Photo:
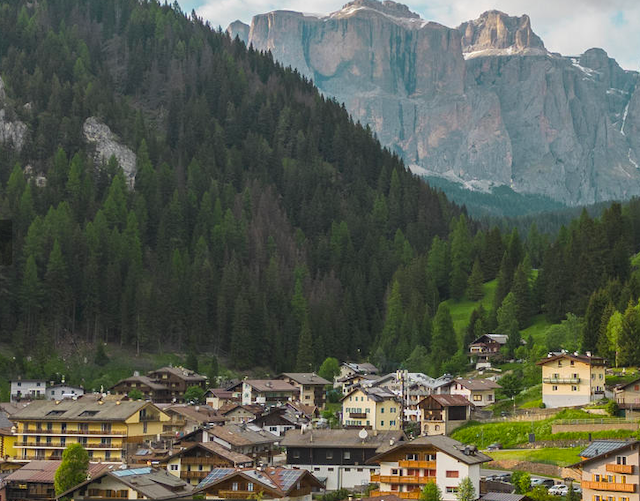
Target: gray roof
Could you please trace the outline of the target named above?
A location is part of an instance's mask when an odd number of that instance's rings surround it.
[[[391,443],[398,443],[406,439],[405,434],[401,431],[394,431],[380,432],[376,435],[372,432],[368,432],[368,436],[363,440],[358,436],[361,430],[355,429],[316,429],[312,430],[308,430],[303,433],[298,430],[289,430],[280,442],[280,446],[287,447],[324,448],[330,447],[347,448],[365,448],[374,449],[380,452],[389,447]]]
[[[201,375],[190,369],[182,367],[177,367],[168,366],[148,372],[150,376],[159,373],[167,372],[179,377],[185,381],[194,382],[203,382],[207,380],[206,376]]]
[[[156,382],[147,376],[139,376],[141,375],[135,376],[135,375],[128,378],[123,379],[119,381],[113,386],[110,389],[114,388],[119,385],[127,382],[131,383],[133,382],[143,384],[147,386],[153,390],[166,390],[167,386]]]
[[[320,385],[324,386],[332,383],[314,373],[283,373],[277,377],[282,378],[283,376],[287,377],[300,384],[315,385]]]
[[[155,407],[147,402],[135,401],[99,400],[85,399],[80,400],[46,401],[36,401],[10,416],[14,421],[35,420],[70,421],[121,421],[125,420],[143,408],[148,406]]]
[[[346,395],[341,399],[342,401],[346,399],[353,393],[357,391],[361,391],[374,401],[377,402],[381,402],[385,400],[394,399],[399,399],[400,397],[391,391],[383,387],[364,387],[356,386]]]
[[[619,449],[626,446],[632,442],[625,440],[595,440],[586,448],[580,453],[580,457],[585,458],[590,458]]]
[[[278,437],[264,430],[256,431],[249,429],[244,426],[231,424],[223,426],[214,426],[207,429],[208,433],[218,438],[227,442],[233,446],[239,446],[274,443],[278,441]]]
[[[430,446],[466,464],[471,465],[492,461],[492,458],[480,452],[475,452],[471,454],[465,454],[465,445],[447,436],[424,436],[408,442],[401,443],[381,453],[367,461],[367,463],[377,463],[381,457],[390,452],[398,450],[403,448],[415,446]]]

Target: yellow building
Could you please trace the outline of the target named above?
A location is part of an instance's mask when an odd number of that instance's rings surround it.
[[[583,405],[604,398],[605,386],[605,374],[606,360],[600,357],[565,353],[551,355],[536,364],[542,366],[542,388],[543,402],[547,408],[568,407]]]
[[[359,427],[376,430],[401,430],[402,420],[401,405],[398,397],[392,392],[384,388],[375,387],[373,388],[356,388],[342,398],[342,425],[346,427]]]
[[[97,461],[119,463],[125,461],[126,444],[142,443],[145,438],[153,437],[163,432],[163,424],[170,421],[170,417],[149,402],[137,401],[99,400],[91,398],[77,400],[53,401],[35,401],[11,416],[17,427],[14,459],[30,461],[36,459],[60,459],[65,448],[71,443],[80,443],[87,450],[91,461]]]

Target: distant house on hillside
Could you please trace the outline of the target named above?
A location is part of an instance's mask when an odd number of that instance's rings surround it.
[[[10,394],[11,402],[16,402],[22,400],[45,398],[47,382],[45,380],[25,379],[12,380],[10,384]]]
[[[640,378],[624,384],[618,385],[615,389],[615,398],[618,405],[621,409],[632,411],[640,411]]]
[[[133,390],[137,390],[141,392],[145,399],[149,399],[155,403],[180,403],[184,401],[184,395],[187,389],[193,386],[196,386],[206,390],[208,385],[206,377],[198,374],[189,369],[178,367],[172,367],[168,366],[149,372],[147,376],[142,376],[136,373],[132,376],[120,381],[110,388],[110,393],[117,395],[126,395]]]
[[[504,334],[484,334],[470,343],[469,346],[469,357],[474,361],[475,359],[476,369],[490,368],[492,359],[500,355],[501,348],[507,343],[508,335]]]

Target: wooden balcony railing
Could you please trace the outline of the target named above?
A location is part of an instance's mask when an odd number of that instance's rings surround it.
[[[375,490],[370,493],[371,497],[388,496],[394,495],[402,499],[418,500],[420,497],[421,491],[419,490],[409,492],[387,491],[383,491]]]
[[[399,466],[403,468],[415,468],[432,469],[436,469],[436,461],[429,461],[407,460],[399,460]]]
[[[364,413],[350,412],[349,415],[350,418],[355,419],[366,419],[368,414]]]
[[[633,474],[634,470],[634,466],[632,465],[611,464],[607,464],[606,467],[606,471],[609,472],[619,473],[626,474]]]
[[[220,467],[227,466],[220,459],[211,457],[185,457],[181,459],[181,463],[185,465],[209,465],[222,466]]]
[[[185,479],[202,479],[206,477],[210,472],[211,471],[181,471],[180,474],[180,478]]]
[[[380,475],[379,482],[383,483],[392,484],[400,484],[421,485],[425,485],[431,482],[435,482],[435,477],[404,476],[391,475],[393,476]]]
[[[371,474],[370,477],[370,482],[373,483],[379,483],[380,481],[380,475],[378,474]]]
[[[219,490],[218,493],[218,497],[222,498],[231,499],[250,499],[251,497],[256,495],[256,491],[243,491],[223,490]]]
[[[589,481],[582,481],[581,485],[583,489],[589,489],[606,491],[610,491],[632,493],[636,493],[636,484],[626,483],[601,482]]]
[[[580,378],[560,378],[550,377],[546,377],[544,378],[543,379],[543,383],[554,384],[579,384],[580,382]]]

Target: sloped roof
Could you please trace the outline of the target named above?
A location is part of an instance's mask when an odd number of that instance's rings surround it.
[[[225,422],[226,420],[223,416],[219,415],[215,410],[208,406],[204,405],[196,405],[180,404],[178,405],[171,405],[164,408],[165,412],[173,412],[175,413],[196,421],[202,424],[212,422]]]
[[[326,386],[332,383],[314,373],[282,373],[279,378],[284,376],[289,378],[295,381],[300,384],[313,385],[319,385]]]
[[[598,365],[596,366],[606,365],[606,360],[601,357],[590,356],[573,353],[561,353],[559,354],[554,354],[543,359],[537,362],[537,365],[543,365],[548,363],[554,361],[561,359],[569,359],[581,362],[592,365]]]
[[[225,399],[229,399],[233,398],[233,393],[229,390],[222,388],[209,388],[205,393],[205,397],[211,396],[214,397]]]
[[[231,404],[226,404],[219,409],[218,413],[224,416],[240,408],[245,410],[255,416],[260,416],[264,412],[264,408],[258,404],[245,404],[229,403]]]
[[[236,465],[253,464],[253,459],[243,454],[236,452],[230,450],[215,442],[200,442],[185,448],[163,459],[163,463],[177,457],[182,456],[194,449],[198,448],[210,452],[230,461]]]
[[[280,442],[280,446],[287,447],[324,448],[328,447],[345,448],[355,448],[374,449],[379,452],[390,447],[390,444],[397,444],[407,439],[402,431],[394,431],[378,432],[376,436],[373,431],[368,433],[367,437],[363,440],[359,435],[362,430],[354,429],[313,429],[301,433],[300,430],[289,430]]]
[[[371,458],[366,462],[373,465],[383,459],[386,454],[405,448],[417,446],[430,446],[468,465],[479,464],[493,460],[492,458],[481,452],[475,452],[472,454],[465,454],[465,445],[458,441],[446,436],[423,436],[408,442],[403,442]]]
[[[165,372],[170,373],[186,381],[195,382],[201,382],[206,381],[207,378],[205,376],[198,374],[193,370],[182,367],[177,367],[168,366],[147,372],[150,376],[154,374],[161,373]]]
[[[483,339],[488,338],[488,340],[493,341],[502,345],[506,344],[509,336],[506,334],[484,334],[470,343],[470,345],[476,344],[482,342]]]
[[[59,402],[51,401],[36,401],[12,415],[11,419],[19,421],[33,419],[37,420],[42,419],[57,421],[61,420],[68,421],[121,421],[125,420],[143,408],[149,406],[154,407],[152,403],[141,401],[129,401],[107,400],[103,401],[88,399],[89,400],[81,399],[77,400],[63,400]]]
[[[361,391],[375,402],[381,402],[385,400],[393,399],[397,399],[401,398],[391,391],[383,387],[361,387],[359,386],[354,388],[346,395],[340,400],[343,401],[355,392]]]
[[[273,443],[277,442],[279,437],[263,430],[255,431],[242,426],[232,424],[228,424],[223,426],[214,426],[208,429],[208,433],[220,439],[225,441],[234,446],[240,446]]]
[[[7,476],[5,480],[8,481],[42,483],[53,483],[55,473],[62,461],[60,460],[33,460]],[[114,466],[101,463],[89,463],[88,474],[93,478],[110,469]]]
[[[501,492],[488,492],[480,498],[483,501],[521,501],[527,497],[526,495],[522,494],[511,493]]]
[[[580,457],[588,459],[595,457],[623,448],[635,442],[626,440],[595,440],[580,453]]]
[[[235,384],[227,389],[232,390],[245,383],[252,387],[255,391],[263,393],[268,392],[288,392],[295,393],[300,391],[299,388],[285,381],[278,379],[266,379],[260,380],[257,379],[253,380],[245,380]]]
[[[121,384],[126,383],[132,383],[143,384],[156,391],[167,390],[167,387],[164,385],[156,382],[147,376],[132,376],[121,380],[111,387],[110,390]]]
[[[429,399],[433,399],[434,400],[443,407],[460,406],[465,406],[474,407],[474,405],[465,397],[461,395],[441,394],[437,395],[430,395],[421,401],[423,402]]]
[[[342,366],[344,365],[357,372],[363,373],[367,373],[371,374],[379,372],[378,368],[372,364],[367,362],[363,363],[347,362],[343,362]]]
[[[205,490],[217,484],[235,476],[240,476],[269,490],[278,493],[283,497],[293,490],[300,481],[304,479],[308,479],[318,487],[323,487],[321,483],[308,471],[303,469],[291,469],[280,467],[269,467],[264,469],[250,468],[244,469],[214,468],[200,483],[196,488],[196,493]],[[258,492],[261,489],[253,489]]]
[[[469,379],[457,378],[453,380],[452,379],[451,383],[457,383],[466,388],[470,390],[479,391],[497,389],[502,387],[499,384],[491,380],[487,379]]]

